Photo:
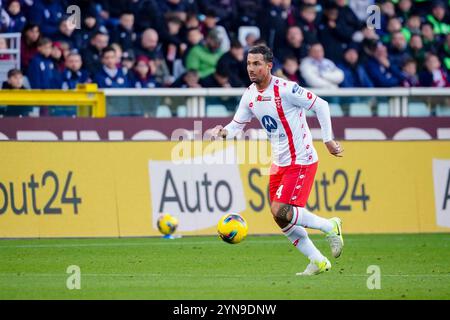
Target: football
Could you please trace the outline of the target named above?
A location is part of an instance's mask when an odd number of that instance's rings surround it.
[[[178,226],[178,219],[174,217],[169,214],[163,214],[158,218],[157,222],[157,226],[160,232],[165,235],[169,235],[173,234],[176,230]]]
[[[217,230],[220,238],[224,241],[231,244],[236,244],[242,242],[246,238],[248,230],[248,226],[244,218],[240,215],[235,213],[230,213],[232,214],[227,214],[223,216],[220,220],[218,224]]]

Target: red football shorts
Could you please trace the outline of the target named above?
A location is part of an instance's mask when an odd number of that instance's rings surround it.
[[[314,182],[315,175],[317,170],[318,162],[308,165],[295,164],[290,166],[280,167],[272,164],[270,173],[269,192],[271,202],[275,201],[300,207],[305,207]]]

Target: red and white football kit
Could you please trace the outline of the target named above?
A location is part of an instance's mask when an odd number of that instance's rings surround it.
[[[305,207],[310,192],[313,184],[318,162],[318,156],[312,142],[312,136],[306,121],[306,110],[314,110],[321,126],[322,138],[324,142],[332,140],[332,128],[328,103],[308,90],[304,89],[294,82],[272,76],[269,86],[260,92],[254,83],[248,88],[242,97],[238,108],[232,121],[225,128],[228,132],[227,138],[231,138],[244,129],[245,125],[250,122],[253,117],[257,118],[268,135],[271,145],[273,163],[271,169],[269,188],[271,201],[275,201],[301,207]]]

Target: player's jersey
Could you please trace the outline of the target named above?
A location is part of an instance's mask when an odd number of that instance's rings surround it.
[[[325,104],[328,114],[328,121],[321,121],[322,132],[324,132],[323,122],[330,123],[329,127],[325,131],[324,141],[331,140],[331,120],[329,118],[328,106],[326,102],[318,97],[313,93],[301,87],[294,82],[273,76],[267,88],[260,92],[254,83],[245,91],[233,120],[235,124],[231,123],[225,129],[229,129],[241,124],[241,128],[254,117],[258,119],[261,125],[266,131],[271,143],[273,163],[279,166],[285,166],[293,164],[311,164],[318,161],[318,156],[312,142],[312,136],[306,121],[306,110],[313,109],[316,103]]]

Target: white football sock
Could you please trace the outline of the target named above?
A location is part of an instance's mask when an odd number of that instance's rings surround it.
[[[299,225],[308,228],[320,230],[325,233],[328,233],[333,230],[334,226],[329,220],[318,216],[310,212],[306,208],[298,207],[292,207],[293,215],[292,219],[290,223],[295,225]]]
[[[315,246],[308,236],[306,229],[300,226],[294,225],[289,225],[282,229],[283,232],[291,242],[298,250],[312,261],[323,261],[325,257],[321,253]]]

